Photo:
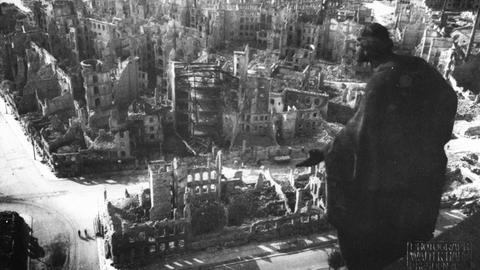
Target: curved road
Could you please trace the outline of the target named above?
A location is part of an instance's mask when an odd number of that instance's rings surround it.
[[[18,200],[8,200],[10,201],[5,201],[0,204],[0,211],[14,211],[20,214],[26,221],[30,225],[33,232],[33,236],[38,239],[39,244],[46,252],[49,256],[51,255],[55,245],[61,247],[61,250],[57,250],[57,254],[60,254],[65,258],[60,260],[63,261],[64,269],[76,269],[77,261],[77,251],[78,241],[73,232],[75,227],[70,219],[62,214],[52,209],[43,205],[26,201]],[[38,261],[32,260],[31,264],[31,268],[35,269],[40,268],[42,263]],[[50,261],[46,257],[40,259],[43,261]],[[64,228],[61,230],[54,229],[52,228]]]
[[[27,223],[33,223],[33,236],[37,238],[40,245],[47,251],[51,249],[53,244],[61,245],[66,257],[64,269],[100,269],[97,251],[96,240],[84,238],[84,229],[88,230],[89,236],[93,235],[93,219],[97,215],[104,189],[107,189],[109,196],[121,196],[127,187],[138,190],[138,186],[132,187],[131,183],[137,184],[143,177],[125,177],[120,180],[114,177],[105,177],[65,179],[56,177],[46,165],[34,159],[32,146],[24,134],[19,122],[15,120],[11,114],[6,113],[6,109],[3,99],[0,98],[0,210],[12,210],[21,213],[25,218]],[[79,228],[82,232],[82,240],[77,233]],[[30,269],[37,269],[34,261]],[[42,259],[47,260],[48,254]]]
[[[95,254],[87,250],[96,250],[96,241],[81,241],[76,234],[77,228],[84,228],[88,223],[90,232],[92,227],[91,217],[85,216],[78,216],[72,208],[72,202],[69,198],[71,193],[77,188],[72,183],[56,178],[45,165],[33,159],[33,151],[31,145],[26,139],[19,125],[11,115],[5,114],[5,106],[2,99],[0,106],[0,210],[11,210],[19,212],[33,228],[33,236],[37,238],[40,245],[46,250],[47,256],[41,260],[48,260],[54,245],[62,247],[61,253],[65,256],[64,269],[98,269],[98,259]],[[32,262],[31,268],[37,268],[38,263]]]

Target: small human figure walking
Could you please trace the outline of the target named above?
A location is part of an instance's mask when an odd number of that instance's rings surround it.
[[[78,230],[78,236],[81,237],[81,232],[82,231]]]
[[[87,238],[88,238],[88,234],[87,229],[84,230],[85,236]]]

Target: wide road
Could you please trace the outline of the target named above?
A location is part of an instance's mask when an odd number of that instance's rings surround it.
[[[288,253],[278,253],[263,257],[256,258],[239,262],[220,265],[214,268],[217,269],[233,269],[238,270],[242,269],[249,270],[276,270],[283,269],[322,270],[329,270],[328,265],[327,258],[333,247],[329,246]],[[465,216],[456,210],[450,211],[442,210],[438,218],[435,233],[436,236],[454,226],[465,218]]]
[[[214,269],[236,269],[255,270],[259,269],[266,270],[293,269],[314,270],[328,270],[327,258],[332,249],[330,248],[320,248],[316,249],[310,249],[299,252],[286,253],[282,254],[277,254],[260,258],[214,267]]]
[[[48,263],[54,263],[64,265],[63,269],[99,269],[99,264],[96,241],[84,237],[84,228],[92,237],[93,227],[93,221],[98,211],[98,205],[102,202],[103,192],[106,188],[108,196],[120,197],[126,188],[133,189],[138,189],[138,181],[143,177],[105,177],[65,179],[54,176],[49,167],[39,161],[34,159],[32,146],[23,133],[19,123],[15,120],[11,114],[6,113],[6,108],[3,99],[0,98],[0,211],[11,210],[19,212],[33,228],[33,236],[37,238],[47,254],[42,260]],[[30,269],[40,269],[42,263],[33,261]],[[82,232],[82,239],[76,234],[79,228]]]

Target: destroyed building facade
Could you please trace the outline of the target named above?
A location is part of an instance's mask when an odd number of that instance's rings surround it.
[[[186,138],[198,137],[207,138],[211,138],[217,141],[221,138],[222,122],[223,114],[227,109],[224,100],[231,92],[235,93],[238,88],[238,79],[223,71],[219,65],[208,63],[203,63],[187,64],[172,62],[169,67],[169,95],[172,101],[175,127],[179,134]]]
[[[110,201],[106,198],[103,209],[99,217],[99,231],[104,238],[105,258],[116,267],[135,266],[157,262],[166,255],[190,252],[216,246],[234,246],[261,239],[268,239],[297,234],[308,234],[330,228],[325,221],[322,208],[318,206],[317,198],[310,202],[311,195],[309,190],[315,186],[306,181],[300,186],[295,185],[292,174],[290,182],[273,179],[268,170],[260,175],[255,185],[246,186],[241,179],[224,177],[220,174],[224,157],[219,151],[215,156],[209,155],[192,158],[175,158],[171,163],[161,160],[149,162],[149,187],[138,194],[132,195],[127,192],[125,198]],[[199,234],[194,233],[196,211],[206,211],[205,216],[209,216],[208,209],[196,204],[207,198],[218,202],[225,208],[229,208],[233,202],[224,201],[222,198],[249,196],[257,193],[262,195],[257,210],[264,214],[260,221],[256,218],[254,222],[245,220],[238,225],[229,225],[225,231],[223,226],[218,228],[222,233]],[[224,215],[236,215],[233,209]]]

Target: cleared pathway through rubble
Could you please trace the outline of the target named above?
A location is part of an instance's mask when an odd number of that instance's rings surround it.
[[[29,219],[28,223],[33,223],[33,236],[38,238],[40,244],[47,252],[56,249],[60,249],[60,255],[64,256],[65,264],[63,269],[99,269],[96,242],[92,240],[80,239],[77,234],[77,230],[87,229],[91,237],[93,233],[93,220],[98,211],[98,206],[105,187],[109,195],[122,196],[125,188],[134,189],[128,178],[119,180],[114,177],[106,177],[66,179],[56,177],[46,165],[34,159],[32,146],[24,134],[19,122],[10,114],[6,114],[4,101],[0,97],[0,211],[7,210],[17,211]],[[135,184],[139,180],[134,179]],[[44,260],[48,259],[48,253]]]

